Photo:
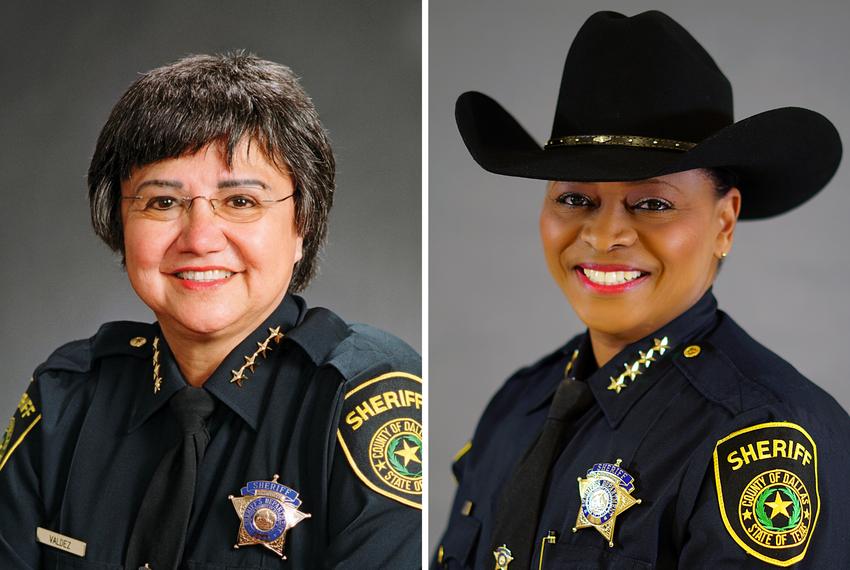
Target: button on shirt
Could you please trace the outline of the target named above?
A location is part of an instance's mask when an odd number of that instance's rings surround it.
[[[850,436],[850,418],[838,404],[786,363],[751,338],[723,313],[709,290],[697,304],[663,328],[628,347],[599,369],[595,363],[588,333],[578,336],[559,350],[511,377],[488,405],[480,421],[468,452],[452,466],[459,483],[448,526],[434,560],[434,568],[494,568],[494,556],[491,536],[501,494],[519,460],[540,433],[553,394],[575,350],[579,350],[570,372],[589,385],[596,402],[574,424],[571,434],[552,466],[536,532],[531,568],[623,568],[770,567],[765,559],[792,551],[773,548],[750,522],[743,521],[748,531],[729,524],[749,551],[736,542],[721,515],[716,481],[728,486],[723,476],[733,478],[740,454],[729,457],[736,462],[725,468],[726,455],[719,457],[721,478],[716,480],[712,454],[721,439],[751,426],[771,426],[773,421],[791,422],[804,428],[817,445],[820,506],[815,528],[798,521],[806,515],[808,491],[796,492],[797,503],[766,490],[759,507],[764,525],[771,526],[770,515],[784,524],[782,509],[796,516],[798,533],[806,534],[808,545],[797,567],[850,567],[849,531],[850,496],[846,484],[850,461],[844,447]],[[573,531],[581,505],[578,482],[598,463],[615,464],[616,460],[634,479],[633,497],[642,501],[616,516],[612,547],[594,527]],[[743,459],[762,462],[766,483],[773,458],[757,452]],[[725,499],[735,511],[748,494],[737,490]],[[796,464],[805,470],[813,467],[801,450]]]
[[[208,424],[210,440],[200,464],[182,567],[217,568],[416,567],[420,554],[420,511],[371,490],[359,479],[335,440],[345,392],[359,383],[394,370],[419,375],[419,356],[402,341],[369,327],[343,324],[342,328],[304,325],[307,309],[302,299],[289,295],[269,319],[235,348],[203,386],[217,402]],[[151,477],[164,454],[180,439],[180,430],[167,406],[169,398],[187,385],[158,326],[123,322],[107,324],[91,339],[65,345],[38,369],[25,395],[36,413],[24,417],[17,411],[10,434],[16,450],[4,449],[0,478],[0,559],[4,568],[66,567],[120,569],[130,533]],[[234,548],[241,523],[228,496],[237,495],[249,481],[270,480],[278,474],[278,481],[299,493],[302,511],[311,515],[285,534],[284,560],[262,545]],[[36,542],[36,526],[87,543],[84,558]],[[37,414],[39,420],[26,434],[23,430]],[[232,381],[242,371],[241,385]]]

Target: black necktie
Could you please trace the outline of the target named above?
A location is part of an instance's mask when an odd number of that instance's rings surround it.
[[[182,558],[193,501],[198,469],[210,438],[206,423],[215,406],[215,401],[207,391],[201,388],[186,387],[175,394],[168,403],[182,430],[181,440],[164,455],[155,472],[144,496],[128,545],[125,566],[128,570],[136,570],[147,563],[152,570],[176,570]]]
[[[587,384],[570,378],[564,378],[557,389],[541,433],[520,461],[504,490],[496,518],[492,537],[494,550],[504,544],[511,552],[513,559],[510,566],[511,570],[526,570],[530,567],[536,531],[539,520],[544,490],[548,481],[550,468],[565,442],[566,432],[574,420],[590,407],[593,399]]]

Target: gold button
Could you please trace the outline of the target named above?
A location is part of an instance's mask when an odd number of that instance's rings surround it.
[[[437,560],[438,564],[442,564],[443,563],[444,553],[444,549],[442,545],[440,545],[438,549],[437,556]]]
[[[701,350],[700,346],[694,345],[690,345],[685,349],[683,353],[686,358],[691,358],[695,357],[700,354]]]
[[[473,502],[469,500],[466,500],[463,505],[460,512],[464,516],[468,516],[471,514],[473,507]]]
[[[129,343],[132,347],[137,348],[144,346],[146,344],[147,340],[146,338],[139,336],[132,338],[129,342]]]

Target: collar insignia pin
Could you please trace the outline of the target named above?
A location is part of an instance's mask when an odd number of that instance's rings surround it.
[[[302,502],[297,491],[277,482],[279,476],[275,474],[271,481],[250,481],[241,490],[241,497],[228,496],[232,503],[240,520],[237,544],[233,547],[259,544],[273,551],[283,559],[287,559],[283,552],[286,532],[311,515],[298,510]]]
[[[265,340],[257,343],[258,348],[250,355],[243,356],[245,361],[238,370],[231,370],[232,376],[230,382],[235,383],[241,388],[244,380],[249,379],[248,372],[254,373],[256,368],[260,363],[256,360],[260,356],[266,358],[268,353],[274,349],[270,344],[273,340],[275,344],[279,344],[284,337],[284,334],[280,332],[281,326],[273,327],[268,328],[269,334]]]
[[[578,513],[576,525],[571,531],[576,532],[580,529],[591,527],[595,528],[608,542],[609,547],[613,547],[613,536],[616,517],[636,504],[641,504],[641,499],[634,498],[631,494],[634,490],[634,478],[620,467],[621,459],[617,459],[616,464],[600,463],[596,464],[588,470],[586,478],[578,478],[581,503]]]
[[[154,394],[157,394],[161,389],[162,382],[163,380],[160,374],[160,367],[159,358],[160,354],[159,347],[159,338],[157,335],[153,341],[153,353],[152,357],[153,373],[153,388]]]
[[[627,379],[633,382],[637,376],[642,374],[641,365],[648,369],[651,363],[656,361],[655,355],[664,355],[665,352],[671,349],[668,337],[664,336],[662,339],[653,338],[653,347],[649,348],[647,352],[639,351],[639,359],[630,364],[628,362],[624,363],[625,370],[615,377],[613,376],[609,377],[610,383],[607,389],[619,394],[622,390],[630,385],[625,383]]]
[[[496,562],[494,570],[508,570],[508,566],[513,559],[511,552],[504,544],[494,550],[493,554],[495,558]]]

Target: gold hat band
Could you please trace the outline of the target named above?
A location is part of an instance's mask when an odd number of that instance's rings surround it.
[[[696,143],[660,138],[631,135],[573,135],[548,140],[544,149],[566,146],[618,146],[644,148],[656,148],[668,150],[687,151],[695,147]]]

